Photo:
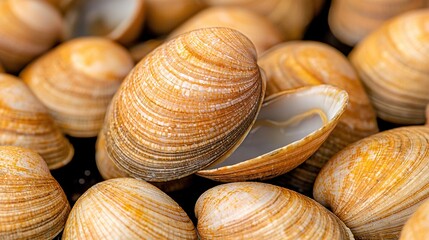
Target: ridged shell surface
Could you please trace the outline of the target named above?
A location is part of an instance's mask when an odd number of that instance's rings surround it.
[[[129,52],[121,46],[109,40],[102,38],[88,37],[75,39],[64,43],[30,64],[20,75],[39,99],[47,108],[62,131],[74,137],[95,137],[101,129],[108,104],[124,78],[132,68],[134,64]]]
[[[19,147],[5,146],[0,146],[0,239],[52,239],[62,231],[69,213],[70,207],[65,194],[58,182],[52,177],[46,164],[40,156],[34,151]]]
[[[141,61],[127,77],[114,98],[104,126],[108,154],[118,166],[132,176],[142,178],[149,181],[166,181],[180,178],[191,174],[229,155],[244,138],[254,121],[261,106],[265,90],[265,83],[262,79],[259,68],[256,63],[256,52],[250,40],[236,30],[225,28],[207,28],[186,33],[157,48]]]
[[[429,28],[427,27],[429,23],[429,9],[422,10],[414,10],[398,16],[385,23],[379,28],[373,32],[354,48],[349,57],[365,86],[379,117],[383,120],[400,124],[421,124],[425,122],[425,108],[429,101]]]
[[[82,195],[75,204],[67,220],[62,239],[155,239],[197,239],[195,228],[192,222],[184,211],[174,200],[157,188],[144,181],[130,178],[118,178],[105,181],[97,184],[93,186]]]
[[[411,216],[407,221],[402,230],[400,236],[400,240],[424,240],[429,239],[429,200],[426,200]]]
[[[323,205],[329,207],[351,230],[357,239],[397,239],[405,222],[424,200],[428,199],[429,195],[429,128],[421,126],[398,128],[382,132],[363,139],[350,145],[335,155],[322,169],[316,180],[314,187],[314,198]]]
[[[11,75],[5,74],[0,74],[0,145],[8,145],[19,146],[32,149],[39,153],[46,162],[50,169],[55,169],[66,165],[72,158],[74,154],[73,146],[68,141],[54,122],[48,111],[21,80]]]
[[[273,181],[284,186],[292,188],[306,194],[311,195],[314,182],[322,166],[337,152],[346,146],[351,143],[378,132],[375,112],[364,89],[363,85],[354,69],[346,57],[337,50],[323,43],[308,41],[296,41],[280,44],[267,51],[258,59],[258,63],[264,71],[267,81],[267,86],[266,95],[271,95],[285,90],[292,89],[304,86],[309,86],[323,84],[329,84],[340,88],[346,91],[349,96],[349,102],[336,127],[323,145],[304,163],[287,174]]]
[[[309,198],[290,190],[269,184],[253,182],[236,182],[217,186],[208,190],[199,197],[195,206],[195,214],[198,219],[197,230],[201,239],[333,239],[354,239],[349,229],[332,213],[315,201]]]

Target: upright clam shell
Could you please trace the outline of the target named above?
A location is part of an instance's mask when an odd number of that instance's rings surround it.
[[[354,239],[350,231],[335,215],[313,200],[290,190],[269,184],[253,182],[236,182],[217,186],[208,190],[199,197],[195,206],[195,214],[198,219],[197,230],[201,239],[333,239]]]
[[[89,37],[76,39],[64,43],[35,61],[23,70],[21,76],[35,94],[47,108],[60,128],[67,134],[77,137],[95,137],[101,129],[108,104],[124,78],[132,68],[134,64],[129,52],[118,44],[103,38]]]
[[[412,11],[402,14],[387,22],[367,37],[359,44],[355,48],[351,53],[349,57],[368,91],[367,91],[379,117],[384,120],[391,122],[402,124],[422,124],[425,120],[425,108],[429,101],[429,29],[427,26],[429,23],[429,9]]]
[[[32,149],[39,153],[47,163],[49,169],[55,169],[64,166],[72,159],[74,152],[73,147],[63,135],[59,128],[55,124],[48,111],[21,80],[11,75],[5,74],[0,74],[0,145],[10,145],[19,146]]]
[[[46,51],[55,44],[60,35],[62,28],[62,19],[60,14],[54,7],[43,1],[37,0],[4,0],[0,2],[0,61],[8,72],[17,72],[26,64],[39,55]]]
[[[236,30],[225,28],[205,28],[181,35],[154,50],[139,63],[127,77],[112,101],[111,107],[107,114],[104,129],[106,140],[107,152],[117,166],[132,176],[151,181],[166,181],[180,178],[191,174],[229,155],[244,138],[253,123],[260,108],[265,91],[265,83],[262,79],[259,68],[256,63],[256,52],[250,40]]]
[[[197,239],[195,228],[192,222],[184,211],[174,200],[157,188],[141,180],[129,178],[116,178],[99,183],[93,186],[80,197],[74,206],[67,220],[62,239],[164,239]]]
[[[358,239],[397,239],[405,222],[424,200],[429,198],[429,128],[421,126],[398,128],[376,134],[350,145],[335,155],[322,169],[316,180],[314,188],[314,198],[323,205],[329,207],[351,230]]]
[[[358,76],[346,57],[337,50],[323,43],[308,41],[295,41],[280,44],[267,51],[258,59],[258,63],[264,71],[267,78],[267,88],[266,95],[271,95],[289,89],[305,86],[324,84],[329,84],[340,88],[347,91],[349,98],[349,103],[338,123],[336,127],[319,150],[301,165],[287,174],[273,181],[277,183],[297,190],[303,193],[311,195],[314,182],[322,166],[337,152],[349,144],[368,136],[378,132],[376,116],[368,97]]]
[[[171,38],[192,30],[208,27],[228,27],[239,31],[249,38],[255,46],[258,54],[260,54],[271,47],[279,43],[283,40],[281,33],[274,24],[264,17],[250,10],[237,7],[214,7],[203,10],[175,29],[168,37]]]
[[[407,221],[402,230],[400,236],[400,240],[424,240],[429,239],[429,200],[425,200],[425,201],[411,216]]]
[[[69,204],[63,190],[56,180],[52,177],[46,164],[40,156],[34,151],[19,147],[5,146],[0,146],[0,239],[52,239],[61,232],[65,224],[70,208]]]

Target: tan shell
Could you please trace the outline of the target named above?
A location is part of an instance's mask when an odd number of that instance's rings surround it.
[[[127,44],[135,40],[139,35],[143,25],[145,12],[145,0],[123,0],[119,1],[115,0],[76,0],[67,10],[65,14],[65,25],[63,35],[63,40],[68,40],[74,38],[86,36],[94,36],[105,37],[123,44]]]
[[[245,139],[234,152],[223,161],[212,165],[209,169],[199,170],[197,174],[204,177],[223,182],[242,181],[257,179],[266,179],[278,176],[287,172],[301,164],[315,152],[327,138],[338,122],[347,105],[348,98],[346,92],[337,88],[326,85],[281,92],[265,99],[263,106],[252,129]]]
[[[203,10],[175,29],[168,37],[171,38],[192,30],[208,27],[226,27],[234,29],[242,33],[250,39],[254,44],[258,54],[260,54],[271,47],[283,41],[281,33],[268,19],[254,12],[247,9],[235,7],[213,7]]]
[[[107,107],[113,95],[119,87],[123,79],[133,67],[133,61],[128,51],[119,45],[106,39],[93,37],[75,39],[64,43],[35,61],[22,72],[21,76],[35,94],[48,109],[60,128],[67,134],[77,137],[92,137],[97,135],[101,128]]]
[[[345,111],[336,127],[326,141],[319,150],[301,165],[287,174],[275,180],[275,184],[281,184],[282,186],[291,187],[309,195],[311,195],[314,182],[322,166],[337,152],[349,144],[360,139],[378,132],[375,112],[372,107],[368,97],[355,71],[344,55],[332,47],[323,43],[308,41],[296,41],[294,42],[289,42],[278,45],[264,53],[264,55],[259,58],[258,63],[263,70],[267,78],[267,88],[266,95],[271,95],[282,91],[299,87],[323,84],[329,84],[340,88],[346,90],[349,96],[349,103]]]
[[[256,52],[251,41],[237,31],[226,28],[206,28],[183,34],[159,47],[143,59],[127,77],[114,98],[104,126],[106,137],[107,152],[117,166],[132,176],[151,181],[166,181],[180,178],[191,174],[230,154],[243,139],[253,123],[260,108],[265,91],[265,83],[262,79],[259,68],[256,63]]]
[[[17,72],[34,58],[46,51],[53,46],[59,37],[62,29],[62,21],[60,13],[53,7],[44,1],[36,0],[2,0],[0,4],[0,61],[8,72]]]
[[[73,156],[74,152],[73,146],[69,142],[63,135],[59,128],[55,124],[47,110],[24,83],[19,79],[11,75],[5,74],[0,74],[0,145],[8,145],[19,146],[32,149],[39,153],[47,163],[49,169],[55,169],[63,166],[70,162]]]
[[[387,0],[333,0],[331,6],[329,13],[329,25],[332,33],[342,42],[352,46],[361,41],[366,36],[381,25],[387,20],[399,14],[415,9],[424,7],[424,0],[401,0],[397,1]]]
[[[425,201],[411,216],[407,221],[402,230],[400,236],[400,240],[424,240],[429,239],[429,200],[425,200]]]
[[[174,200],[157,188],[143,181],[130,178],[116,178],[99,183],[93,186],[82,195],[75,204],[68,218],[63,234],[62,239],[143,239],[197,239],[195,228],[192,222],[184,211]]]
[[[315,201],[290,190],[269,184],[253,182],[239,182],[220,185],[210,189],[201,195],[197,201],[195,208],[195,213],[198,220],[197,230],[201,239],[316,239],[354,239],[352,233],[337,217]]]
[[[162,39],[151,39],[137,44],[129,48],[130,53],[132,57],[135,62],[139,62],[141,60],[152,51],[156,48],[160,46],[166,40]]]
[[[200,11],[204,6],[200,0],[145,0],[146,8],[146,24],[150,31],[158,35],[167,34],[171,32],[174,29],[193,15]]]
[[[40,156],[34,151],[19,147],[5,146],[0,146],[0,239],[52,239],[61,232],[65,224],[70,207],[65,194],[61,187],[51,175],[46,164]]]
[[[329,207],[351,230],[357,239],[397,239],[405,222],[423,201],[429,197],[429,174],[428,170],[429,162],[429,128],[421,126],[414,127],[404,127],[382,132],[363,139],[347,147],[335,155],[322,169],[315,182],[313,195],[315,199],[323,205]]]
[[[320,0],[266,0],[262,1],[258,0],[202,0],[209,6],[236,6],[252,10],[272,21],[281,31],[285,40],[290,40],[302,38],[307,26],[313,18],[316,13],[318,7],[320,7]]]
[[[379,117],[385,121],[403,124],[421,124],[425,122],[425,108],[429,101],[429,28],[426,27],[429,23],[429,9],[412,11],[398,16],[384,24],[358,44],[349,56],[351,61],[368,91],[367,91]]]

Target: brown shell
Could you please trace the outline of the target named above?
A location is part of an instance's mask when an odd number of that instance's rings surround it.
[[[34,95],[26,85],[19,79],[11,75],[5,74],[0,74],[0,145],[8,145],[19,146],[32,149],[39,153],[47,163],[49,169],[55,169],[63,166],[72,160],[74,152],[73,146],[69,142],[63,135],[59,128],[55,124],[52,118],[49,114],[47,110],[43,105]]]
[[[401,124],[421,124],[425,122],[425,108],[429,101],[429,30],[427,26],[429,23],[429,9],[410,11],[392,19],[373,32],[354,48],[349,57],[365,86],[379,117],[386,121]]]
[[[265,83],[262,79],[259,68],[256,63],[256,52],[251,42],[242,34],[235,30],[224,28],[206,28],[183,34],[159,47],[142,60],[127,77],[114,98],[104,126],[107,150],[116,165],[132,176],[151,181],[166,181],[180,178],[191,174],[229,155],[244,138],[253,123],[260,108],[265,91]]]
[[[47,108],[62,131],[72,136],[79,137],[95,137],[101,129],[108,104],[124,78],[132,68],[134,64],[129,52],[118,44],[104,38],[88,37],[71,40],[62,44],[35,61],[23,70],[21,76],[35,94]]]
[[[0,239],[52,239],[61,232],[66,222],[70,207],[65,194],[58,182],[52,177],[46,164],[42,158],[35,152],[31,150],[19,147],[5,146],[0,146]]]
[[[336,154],[322,169],[315,182],[313,195],[315,199],[323,205],[329,207],[351,230],[357,239],[397,239],[405,222],[421,203],[429,197],[429,128],[421,126],[398,128],[382,132],[363,139],[350,145]]]
[[[285,43],[278,45],[264,53],[264,55],[259,58],[258,62],[267,77],[267,89],[266,94],[271,95],[289,89],[305,86],[324,84],[329,84],[340,88],[347,91],[349,98],[349,103],[345,111],[336,127],[326,141],[317,152],[297,168],[285,175],[272,181],[277,184],[299,190],[301,192],[311,195],[314,182],[318,173],[323,165],[337,152],[349,144],[360,139],[378,132],[376,116],[368,97],[359,78],[346,57],[337,50],[323,43],[308,41],[295,41]]]

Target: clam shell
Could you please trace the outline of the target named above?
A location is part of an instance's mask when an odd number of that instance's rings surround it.
[[[337,217],[315,201],[290,190],[269,184],[253,182],[239,182],[220,185],[208,190],[199,197],[195,206],[195,214],[198,219],[197,230],[201,239],[354,239],[352,233]]]
[[[327,138],[338,122],[347,105],[348,98],[346,92],[337,88],[326,85],[321,85],[301,89],[281,92],[276,95],[266,98],[254,125],[252,129],[245,139],[234,152],[223,161],[213,164],[210,168],[198,171],[197,174],[203,177],[223,182],[240,181],[255,179],[266,179],[281,175],[291,170],[301,164],[316,151]],[[317,109],[326,119],[316,114],[301,117]],[[295,123],[282,125],[282,123],[295,118],[299,119]],[[264,124],[270,122],[275,124]]]
[[[36,0],[4,0],[0,2],[0,61],[8,72],[17,72],[26,64],[39,55],[43,53],[53,46],[59,37],[62,29],[62,19],[60,13],[53,7],[44,1]]]
[[[323,167],[316,180],[313,194],[315,199],[323,205],[329,207],[351,230],[357,239],[397,239],[405,222],[423,201],[429,197],[429,128],[421,126],[398,128],[382,132],[363,139],[350,145],[338,153]]]
[[[230,154],[244,138],[254,121],[261,106],[266,84],[262,79],[259,68],[256,63],[256,52],[250,40],[236,30],[225,28],[206,28],[189,32],[171,40],[153,51],[140,62],[127,77],[112,101],[112,105],[107,114],[103,132],[106,136],[107,152],[117,166],[132,176],[151,181],[166,181],[180,178],[191,174]]]
[[[429,204],[429,200],[425,200],[425,201],[411,216],[407,221],[402,230],[400,236],[400,240],[422,240],[429,239]]]
[[[286,90],[304,86],[309,86],[323,84],[329,84],[340,88],[348,92],[349,98],[349,103],[335,128],[327,139],[314,155],[313,155],[301,165],[287,174],[273,181],[277,184],[295,189],[308,195],[311,195],[314,182],[322,166],[337,152],[351,143],[378,132],[375,112],[372,106],[360,80],[352,66],[345,56],[337,50],[330,46],[323,43],[308,41],[293,41],[280,44],[267,51],[258,59],[258,63],[265,73],[267,80],[267,86],[266,95],[271,95]]]
[[[65,194],[61,187],[51,175],[46,164],[40,156],[35,152],[31,150],[19,147],[5,146],[0,146],[0,239],[52,239],[61,232],[65,224],[70,207]]]
[[[331,32],[342,42],[352,46],[364,39],[367,35],[379,27],[387,20],[395,16],[408,11],[424,7],[424,0],[402,0],[398,1],[384,0],[363,0],[333,0],[330,8],[328,20]]]
[[[76,0],[67,10],[65,14],[65,22],[63,34],[63,39],[68,40],[74,38],[86,36],[94,36],[105,37],[123,44],[127,44],[135,40],[139,35],[144,22],[145,0],[125,0],[120,1],[114,0]]]
[[[382,25],[382,26],[365,38],[351,53],[349,57],[365,86],[379,117],[386,121],[401,124],[422,124],[425,120],[425,108],[429,101],[429,29],[426,27],[429,23],[429,9],[423,10],[414,10],[398,16]]]
[[[35,94],[47,108],[62,131],[72,136],[79,137],[95,137],[101,129],[108,104],[124,78],[132,68],[134,64],[129,52],[119,45],[106,39],[93,37],[76,39],[63,43],[28,66],[20,75]]]
[[[151,39],[137,44],[129,48],[130,53],[132,57],[135,62],[139,62],[141,60],[152,51],[156,48],[160,46],[166,40],[162,39]]]
[[[258,54],[260,54],[266,50],[282,41],[282,36],[280,31],[266,18],[250,10],[237,7],[213,7],[203,10],[175,29],[168,37],[171,38],[192,30],[208,27],[227,27],[239,31],[249,38],[255,46]]]
[[[197,239],[195,228],[192,222],[184,211],[174,200],[157,188],[141,180],[129,178],[116,178],[99,183],[93,186],[82,195],[78,200],[71,211],[64,230],[62,239],[143,239]]]
[[[0,74],[0,145],[8,145],[19,146],[32,149],[39,153],[47,163],[49,169],[55,169],[64,166],[72,159],[74,152],[73,146],[69,142],[63,135],[59,128],[55,124],[47,110],[43,105],[34,95],[26,85],[19,79],[11,75],[5,74]]]

